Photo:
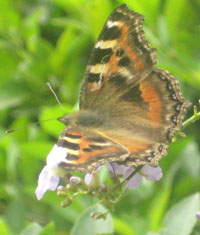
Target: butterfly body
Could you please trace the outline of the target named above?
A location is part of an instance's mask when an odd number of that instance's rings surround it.
[[[80,94],[80,111],[73,114],[67,115],[60,119],[66,126],[59,138],[57,145],[66,149],[66,159],[59,165],[68,171],[81,171],[88,172],[107,162],[117,162],[121,164],[133,166],[148,164],[153,165],[157,165],[160,158],[166,154],[167,144],[172,138],[176,131],[180,130],[185,111],[189,103],[183,97],[179,89],[178,83],[173,76],[166,71],[155,67],[156,61],[156,54],[155,50],[144,37],[144,33],[142,27],[143,16],[131,10],[124,3],[114,10],[106,22],[92,52],[86,71]]]
[[[67,115],[61,118],[59,118],[60,121],[67,126],[76,127],[76,126],[85,127],[97,127],[101,126],[106,119],[105,114],[103,115],[94,111],[80,111],[75,113],[74,113],[70,115]]]

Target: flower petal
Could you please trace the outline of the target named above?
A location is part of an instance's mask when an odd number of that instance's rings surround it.
[[[141,183],[142,181],[142,176],[139,174],[137,173],[131,177],[128,181],[127,186],[131,189],[137,188]],[[124,175],[125,180],[126,179],[134,172],[134,168],[130,167],[128,167]]]
[[[127,186],[131,189],[137,188],[142,182],[142,176],[139,174],[137,173],[128,181]]]
[[[48,166],[53,169],[58,166],[60,162],[62,162],[66,157],[67,159],[67,153],[65,149],[56,145],[54,145],[52,149],[49,154],[48,153],[47,159],[46,161]]]
[[[47,190],[49,190],[53,191],[57,188],[59,181],[59,177],[52,174],[52,170],[47,167],[49,166],[45,166],[42,170],[39,176],[38,181],[38,185],[35,191],[38,200],[40,200],[41,199]]]
[[[84,180],[87,185],[89,185],[91,182],[93,177],[92,174],[88,173],[85,175],[85,179]]]
[[[155,167],[153,167],[149,165],[145,165],[141,170],[141,172],[145,174],[146,175],[146,179],[148,180],[157,181],[161,179],[163,174],[162,175],[162,170],[159,166]]]
[[[52,175],[49,179],[49,186],[47,190],[53,191],[57,189],[59,183],[60,177],[58,176]]]
[[[112,163],[107,163],[107,167],[110,173],[113,174],[120,175],[124,175],[125,173],[125,172],[130,168],[124,165],[119,164],[115,162],[110,162]]]

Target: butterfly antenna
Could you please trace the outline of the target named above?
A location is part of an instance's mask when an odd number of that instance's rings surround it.
[[[43,120],[39,122],[32,123],[27,125],[22,126],[18,128],[7,130],[4,132],[7,134],[11,133],[24,128],[24,127],[28,127],[32,125],[37,125],[43,122],[54,120],[58,120],[60,118],[56,117],[58,118],[54,118]],[[58,98],[56,94],[51,86],[52,85],[48,82],[47,81],[47,85],[53,94],[56,99],[57,102],[61,108],[64,113],[66,113],[66,110],[65,112],[64,108]]]
[[[66,113],[66,111],[65,111],[63,106],[59,100],[57,96],[50,83],[48,82],[47,81],[47,85],[53,94],[57,102],[64,113]]]
[[[24,127],[28,127],[33,125],[37,125],[43,122],[54,120],[57,120],[59,118],[53,118],[49,119],[43,120],[39,122],[36,122],[22,126],[18,128],[7,130],[4,132],[7,134],[11,133],[24,128]]]
[[[28,127],[32,125],[37,125],[43,122],[54,120],[58,120],[60,118],[56,117],[58,118],[54,118],[43,120],[39,122],[32,123],[27,125],[22,126],[18,128],[7,130],[4,132],[7,134],[14,132],[25,127]],[[64,108],[58,98],[56,94],[51,86],[52,85],[48,82],[47,81],[47,85],[53,94],[56,99],[57,102],[61,108],[64,113],[66,113],[66,110],[65,112]]]

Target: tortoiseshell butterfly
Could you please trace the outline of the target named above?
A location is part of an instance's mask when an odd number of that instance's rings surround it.
[[[80,94],[80,111],[63,117],[59,119],[66,126],[59,138],[57,145],[66,151],[66,156],[58,166],[68,171],[75,171],[90,172],[99,166],[109,162],[117,162],[124,165],[131,166],[137,166],[147,164],[156,166],[160,158],[166,154],[167,144],[172,138],[176,131],[180,130],[185,111],[189,103],[182,97],[177,80],[165,70],[155,67],[156,61],[156,50],[150,46],[149,42],[144,37],[144,33],[142,29],[142,24],[144,17],[138,13],[129,9],[124,3],[113,11],[106,22],[92,52],[86,71]]]

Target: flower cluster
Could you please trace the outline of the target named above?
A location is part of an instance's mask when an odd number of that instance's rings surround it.
[[[60,178],[64,177],[67,172],[59,167],[59,164],[67,157],[66,152],[63,148],[56,145],[55,144],[53,148],[47,157],[47,164],[42,170],[39,176],[38,182],[38,186],[35,192],[38,200],[42,198],[47,190],[51,190],[52,191],[56,190],[59,184]],[[133,189],[138,187],[141,183],[144,176],[147,180],[154,180],[154,181],[162,179],[162,171],[160,167],[153,167],[149,165],[144,165],[137,173],[135,168],[119,164],[115,162],[111,162],[106,164],[109,171],[111,178],[121,176],[124,178],[124,182],[126,181],[128,188]],[[88,173],[85,176],[85,184],[90,185],[93,179],[94,174]],[[78,184],[81,182],[80,178],[72,176],[69,181],[72,184]],[[101,167],[95,170],[98,171]]]

